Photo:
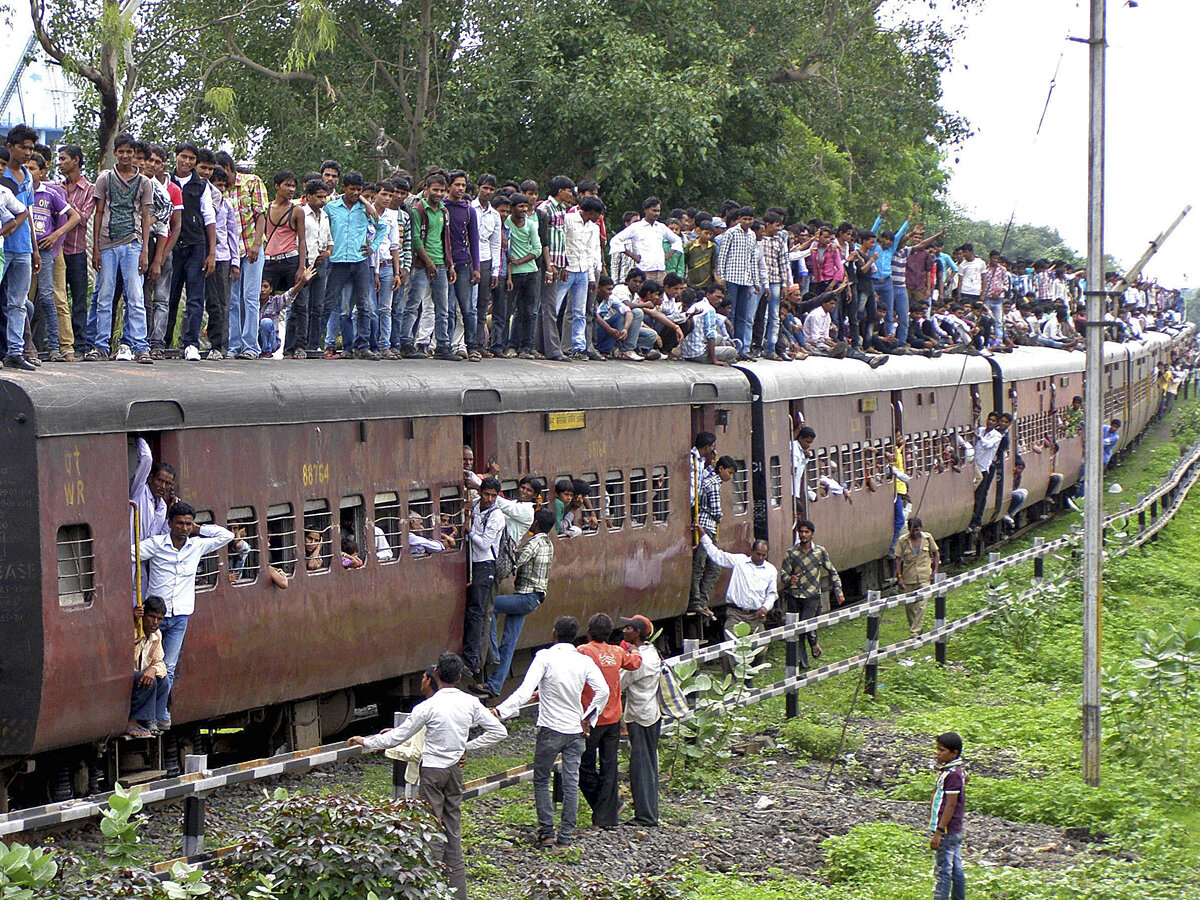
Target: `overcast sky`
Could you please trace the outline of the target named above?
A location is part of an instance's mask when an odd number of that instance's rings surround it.
[[[944,104],[969,118],[976,134],[948,159],[951,201],[973,217],[1006,223],[1015,208],[1017,222],[1055,226],[1079,253],[1086,251],[1088,80],[1087,45],[1066,41],[1067,36],[1088,37],[1088,1],[1078,0],[989,0],[982,11],[965,19],[966,32],[956,49],[956,64],[944,81]],[[1128,266],[1186,205],[1200,200],[1200,168],[1195,164],[1200,124],[1196,114],[1194,78],[1200,33],[1200,0],[1138,0],[1137,8],[1126,7],[1125,0],[1108,0],[1106,204],[1105,250]],[[1200,260],[1190,258],[1200,240],[1200,208],[1191,212],[1145,271],[1167,286],[1200,286]],[[1046,119],[1035,142],[1035,131],[1060,54],[1062,59]]]

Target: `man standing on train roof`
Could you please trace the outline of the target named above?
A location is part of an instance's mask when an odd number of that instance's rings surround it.
[[[483,749],[499,742],[508,736],[506,727],[483,707],[479,699],[456,688],[464,669],[462,660],[453,653],[443,653],[439,658],[434,672],[437,689],[431,697],[416,706],[408,717],[399,726],[368,737],[352,736],[347,742],[371,752],[399,746],[419,731],[425,728],[425,742],[422,750],[419,795],[432,809],[445,828],[445,840],[434,847],[435,858],[446,863],[457,900],[467,900],[467,885],[461,842],[461,807],[463,788],[462,766],[466,751]],[[474,726],[482,729],[480,736],[469,740],[469,732]]]
[[[195,508],[184,502],[176,502],[168,510],[168,533],[143,539],[137,547],[137,559],[141,562],[149,562],[147,595],[161,597],[166,605],[166,613],[161,626],[163,653],[167,670],[168,692],[172,689],[189,617],[194,612],[196,574],[202,557],[220,549],[236,539],[235,550],[246,545],[230,531],[214,524],[195,526]],[[156,723],[160,729],[169,728],[171,723],[169,718]]]

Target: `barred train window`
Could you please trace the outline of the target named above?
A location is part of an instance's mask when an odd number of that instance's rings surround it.
[[[735,514],[743,514],[749,509],[749,486],[748,471],[745,460],[736,460],[736,466],[733,481],[733,492],[734,500],[733,505]]]
[[[204,555],[200,559],[196,575],[196,591],[213,590],[217,586],[219,567],[219,551],[214,551]],[[213,517],[212,512],[208,510],[197,511],[194,517],[194,522],[198,525],[213,524]]]
[[[332,558],[332,527],[331,512],[328,500],[322,499],[311,499],[304,502],[305,569],[311,573],[326,571],[330,569]],[[319,543],[310,558],[307,542],[311,532]]]
[[[581,521],[576,521],[576,525],[580,526],[585,533],[597,533],[602,507],[600,492],[600,485],[598,473],[582,473],[581,480],[588,484],[587,499],[592,515]]]
[[[440,533],[453,535],[455,539],[455,545],[453,549],[446,552],[458,552],[463,546],[465,515],[460,486],[442,486],[439,491],[439,525]]]
[[[605,519],[607,527],[611,529],[618,529],[624,525],[626,514],[624,477],[622,472],[618,470],[609,470],[605,477]]]
[[[269,505],[267,513],[267,538],[268,556],[270,564],[281,570],[290,577],[295,575],[296,547],[295,521],[292,504],[287,503]]]
[[[61,525],[56,532],[59,604],[64,607],[86,606],[93,601],[95,570],[92,534],[89,524]]]
[[[227,548],[229,556],[229,569],[234,584],[249,584],[257,581],[259,565],[259,536],[258,525],[254,509],[250,507],[236,507],[229,510],[228,527],[245,542],[239,550],[236,546],[236,541],[230,543]]]
[[[630,515],[631,525],[635,527],[644,526],[647,520],[648,504],[648,482],[645,468],[636,468],[631,470],[629,483],[630,505]]]
[[[394,492],[375,493],[374,502],[374,527],[368,541],[374,550],[377,560],[381,563],[388,563],[398,561],[403,538],[401,507],[398,494]],[[380,531],[389,548],[387,553],[378,545]]]
[[[669,519],[670,507],[669,472],[666,466],[655,466],[652,471],[653,500],[652,513],[654,522],[665,522]]]
[[[780,457],[776,455],[771,457],[769,462],[770,478],[770,502],[772,507],[779,507],[782,501],[783,485],[782,467]]]

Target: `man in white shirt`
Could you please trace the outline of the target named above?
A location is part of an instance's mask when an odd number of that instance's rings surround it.
[[[588,295],[594,291],[595,283],[602,266],[598,220],[604,215],[605,205],[598,197],[584,197],[577,206],[566,212],[564,218],[567,264],[566,280],[558,282],[555,289],[559,292],[554,305],[561,310],[564,298],[569,299],[570,320],[570,349],[565,353],[570,360],[583,361],[588,360],[586,334],[588,322]]]
[[[975,489],[973,514],[968,528],[975,533],[981,526],[983,512],[987,503],[987,494],[993,482],[997,469],[998,451],[1012,422],[1012,417],[1008,412],[1000,413],[993,411],[988,414],[984,428],[978,432],[974,445],[974,462],[979,480]]]
[[[664,248],[664,241],[669,242],[671,254],[683,252],[683,244],[681,238],[660,221],[661,201],[656,197],[648,197],[643,203],[642,216],[610,239],[610,253],[623,253],[644,273],[646,278],[661,282],[665,274],[665,263],[667,252]]]
[[[482,749],[495,744],[507,737],[506,727],[486,710],[478,699],[456,688],[463,671],[463,661],[453,653],[443,653],[438,660],[435,672],[436,692],[428,699],[417,705],[400,726],[368,737],[352,736],[347,742],[371,752],[399,746],[419,731],[425,728],[425,739],[421,757],[419,796],[440,820],[446,831],[445,842],[434,847],[435,859],[445,863],[458,900],[467,900],[466,876],[461,843],[461,807],[463,787],[462,763],[466,751]],[[472,740],[468,739],[472,727],[482,727],[483,733]]]
[[[578,633],[578,621],[570,616],[560,616],[555,621],[551,637],[554,645],[537,652],[519,688],[494,710],[499,719],[505,720],[517,715],[520,707],[538,693],[539,701],[533,778],[538,826],[537,848],[571,844],[577,816],[579,765],[585,746],[584,734],[596,720],[608,701],[610,690],[598,666],[590,657],[577,651],[573,643]],[[561,820],[556,839],[554,825],[554,807],[551,792],[551,778],[554,760],[561,753],[563,759],[561,778],[563,796]],[[594,693],[587,709],[583,708],[581,697],[585,686],[591,687]]]
[[[479,496],[474,504],[468,538],[470,546],[471,582],[464,618],[463,661],[470,676],[481,679],[483,666],[482,639],[493,597],[496,556],[507,519],[496,503],[501,487],[499,480],[490,476],[482,479],[478,490]]]
[[[653,630],[652,622],[643,615],[619,619],[625,642],[642,657],[642,665],[637,669],[620,671],[620,685],[625,694],[624,717],[629,739],[629,774],[634,813],[633,823],[643,827],[658,827],[658,747],[662,717],[658,696],[663,663],[657,649],[648,639]]]
[[[738,623],[746,623],[754,634],[763,630],[765,618],[778,600],[778,573],[776,567],[767,561],[768,545],[766,540],[756,540],[752,542],[750,554],[731,554],[719,549],[706,532],[700,530],[700,543],[712,561],[718,566],[731,569],[731,577],[726,592],[725,629],[727,641],[735,638],[734,628]],[[722,664],[728,674],[732,670],[731,657],[722,657]]]
[[[476,198],[471,201],[471,206],[476,210],[478,232],[480,271],[479,283],[474,288],[475,293],[477,338],[481,349],[486,347],[484,340],[487,318],[492,303],[493,293],[497,286],[501,267],[501,253],[503,226],[500,215],[490,203],[498,188],[496,176],[484,173],[478,177]],[[501,316],[496,315],[492,328],[498,327]],[[491,345],[495,346],[496,342],[492,340]]]
[[[202,557],[216,551],[235,540],[235,535],[230,531],[214,524],[195,526],[195,509],[185,502],[175,502],[168,511],[168,533],[153,536],[143,540],[137,546],[138,562],[148,562],[148,584],[144,592],[146,596],[162,597],[166,605],[166,615],[160,628],[167,673],[168,693],[172,688],[189,617],[194,611],[196,574]],[[160,728],[170,728],[170,718],[158,723]],[[242,548],[246,542],[238,540],[235,548]]]
[[[791,443],[793,476],[792,490],[796,522],[804,517],[807,490],[806,473],[809,459],[808,452],[817,436],[814,428],[803,424],[803,420],[798,415],[794,427],[794,437]]]

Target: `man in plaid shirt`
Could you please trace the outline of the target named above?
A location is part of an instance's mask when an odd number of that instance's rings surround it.
[[[802,519],[796,523],[797,543],[785,553],[781,568],[781,582],[787,611],[799,614],[802,619],[810,619],[822,612],[822,599],[831,586],[838,605],[845,602],[843,590],[839,575],[826,548],[811,542],[816,528],[810,520]],[[814,659],[820,658],[822,652],[815,629],[806,635]],[[799,647],[799,666],[807,670],[808,664],[805,643],[801,641]]]
[[[696,526],[715,541],[722,516],[721,501],[721,485],[732,480],[736,467],[734,460],[726,455],[719,458],[714,470],[706,470],[701,479],[696,511]],[[698,540],[693,552],[692,578],[688,609],[688,613],[695,613],[710,619],[716,618],[709,608],[711,592],[721,569],[709,556]]]

